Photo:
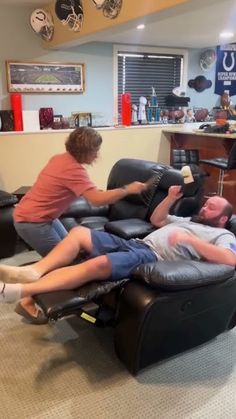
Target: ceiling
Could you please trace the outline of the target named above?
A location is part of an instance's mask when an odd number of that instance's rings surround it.
[[[236,0],[191,0],[187,3],[171,9],[130,22],[118,27],[97,33],[95,37],[90,37],[90,41],[99,41],[106,42],[119,43],[142,45],[193,48],[214,46],[223,43],[218,34],[226,29],[235,32],[234,37],[226,42],[236,42]],[[0,5],[26,5],[38,8],[50,3],[50,0],[0,0]],[[146,25],[144,30],[137,30],[136,27],[140,22]]]

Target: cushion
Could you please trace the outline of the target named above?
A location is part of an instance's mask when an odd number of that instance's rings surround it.
[[[146,236],[152,232],[157,229],[152,225],[152,224],[143,220],[131,218],[129,219],[114,221],[107,222],[104,227],[105,231],[109,232],[110,234],[114,234],[127,240],[131,239],[132,238],[142,238]]]
[[[0,207],[3,207],[13,205],[18,202],[16,195],[0,190]]]
[[[95,229],[100,231],[104,231],[104,226],[108,221],[108,217],[90,216],[88,217],[84,217],[79,220],[79,225],[85,227],[92,229]]]
[[[235,268],[231,266],[198,261],[188,261],[167,262],[162,261],[139,266],[132,274],[132,278],[146,283],[154,288],[162,288],[171,291],[188,289],[220,283],[234,276]]]

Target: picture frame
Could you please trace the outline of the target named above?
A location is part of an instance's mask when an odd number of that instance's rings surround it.
[[[85,75],[84,77],[85,68],[84,64],[78,63],[55,63],[50,62],[46,63],[38,62],[29,62],[7,61],[6,62],[7,82],[8,88],[8,92],[31,93],[83,93],[85,89]]]
[[[87,112],[76,112],[78,113],[73,113],[72,115],[74,119],[75,123],[75,127],[82,127],[86,126],[91,127],[92,125],[92,114]]]

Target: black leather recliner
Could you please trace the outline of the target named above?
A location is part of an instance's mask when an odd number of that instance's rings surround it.
[[[13,256],[16,250],[17,245],[18,241],[18,237],[14,227],[12,213],[13,215],[14,205],[18,200],[16,196],[7,192],[0,190],[0,259],[9,257]]]
[[[234,267],[193,261],[184,262],[159,262],[140,266],[131,277],[117,282],[101,281],[88,284],[76,290],[54,292],[38,295],[34,297],[51,321],[75,313],[97,325],[114,325],[114,340],[116,353],[131,373],[135,374],[141,369],[155,362],[200,344],[235,326],[236,322],[236,279]],[[108,181],[108,188],[120,186],[135,180],[145,181],[156,173],[156,185],[141,197],[130,196],[119,202],[108,207],[100,209],[92,208],[82,200],[75,203],[61,219],[69,227],[78,223],[92,227],[101,228],[125,237],[143,237],[153,229],[148,220],[155,206],[166,196],[170,185],[183,183],[180,172],[168,166],[152,162],[130,159],[122,159],[112,168]],[[185,196],[171,209],[172,213],[185,216],[197,211],[201,202],[202,180],[196,174],[194,183],[185,190]],[[234,216],[227,227],[236,233],[236,218]]]
[[[153,176],[155,179],[153,185],[149,190],[140,196],[136,195],[130,195],[123,199],[111,205],[102,207],[96,207],[89,204],[85,199],[81,198],[77,199],[62,216],[61,220],[67,230],[78,225],[104,230],[118,235],[127,239],[134,237],[142,238],[154,230],[149,221],[151,215],[154,209],[167,195],[169,186],[176,184],[183,185],[183,178],[179,170],[175,170],[171,166],[149,161],[134,159],[121,159],[112,168],[108,178],[107,189],[113,189],[124,185],[136,180],[145,182]],[[203,189],[203,182],[198,172],[193,173],[195,182],[188,185],[184,185],[184,197],[172,208],[172,212],[181,216],[189,216],[198,211],[201,204]]]

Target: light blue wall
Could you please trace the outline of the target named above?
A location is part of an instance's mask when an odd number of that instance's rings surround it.
[[[189,104],[190,107],[202,107],[206,108],[210,110],[214,107],[220,105],[220,96],[215,94],[214,95],[215,79],[215,65],[208,71],[202,71],[199,64],[200,54],[203,50],[201,49],[191,49],[189,51],[188,74],[188,81],[191,79],[195,79],[195,77],[200,75],[204,75],[207,79],[212,81],[212,86],[200,93],[196,92],[194,88],[187,88],[186,95],[190,97],[191,100]]]
[[[0,19],[0,109],[10,109],[6,81],[5,60],[9,60],[51,62],[59,61],[64,63],[68,62],[85,63],[85,80],[86,86],[84,94],[23,94],[23,109],[28,110],[37,110],[41,107],[53,107],[55,114],[61,114],[67,116],[74,112],[92,112],[93,118],[95,124],[113,124],[113,51],[112,44],[104,43],[94,43],[85,45],[68,50],[46,50],[41,47],[39,38],[33,32],[29,24],[29,18],[32,8],[22,7],[1,6]],[[214,94],[214,82],[215,66],[208,72],[203,72],[200,68],[199,63],[200,49],[189,50],[189,57],[188,80],[193,79],[198,75],[202,74],[212,81],[212,87],[199,94],[193,89],[188,88],[186,94],[191,97],[190,107],[206,107],[210,110],[213,107],[219,105],[219,96]]]
[[[41,107],[53,107],[55,114],[61,114],[67,116],[74,112],[92,112],[95,123],[111,124],[113,116],[113,94],[112,45],[104,43],[99,45],[95,43],[78,47],[68,50],[45,50],[40,45],[40,40],[37,36],[31,29],[29,25],[29,17],[32,9],[24,7],[14,7],[1,6],[0,19],[0,74],[1,79],[0,90],[0,109],[10,109],[9,100],[9,94],[7,91],[5,66],[5,60],[9,60],[51,62],[59,61],[64,63],[68,62],[85,63],[85,94],[23,94],[23,110],[37,110]]]

